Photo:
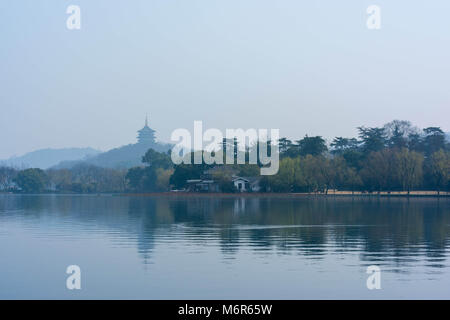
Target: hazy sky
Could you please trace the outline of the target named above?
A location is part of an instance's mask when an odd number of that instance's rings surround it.
[[[338,0],[316,1],[284,0],[75,0],[68,1],[41,0],[0,1],[0,159],[42,148],[77,147],[90,146],[104,150],[136,141],[136,130],[142,128],[146,112],[159,140],[169,141],[171,132],[178,127],[192,129],[194,120],[203,120],[205,128],[279,128],[281,136],[300,138],[306,134],[323,136],[329,139],[335,136],[354,136],[358,125],[379,126],[394,119],[409,120],[421,127],[437,125],[450,132],[450,0],[423,1],[401,0],[391,1]],[[67,30],[66,25],[66,8],[72,4],[81,6],[81,30]],[[381,6],[381,30],[368,30],[366,8],[372,4]]]

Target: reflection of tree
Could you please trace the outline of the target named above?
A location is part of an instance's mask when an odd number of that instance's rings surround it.
[[[157,212],[164,212],[161,210],[157,210],[155,199],[139,198],[131,198],[129,202],[128,214],[133,220],[136,226],[135,230],[136,234],[137,250],[142,259],[144,264],[148,264],[151,259],[151,254],[155,245],[155,231],[158,226],[156,216]]]
[[[428,210],[424,210],[423,218],[424,224],[424,237],[427,248],[427,256],[431,262],[441,261],[446,258],[446,246],[449,236],[449,229],[450,221],[448,213],[448,208],[445,212],[445,203],[442,207],[439,199],[436,204],[429,206]]]
[[[410,261],[406,257],[423,253],[423,249],[432,258],[445,255],[445,242],[448,238],[448,226],[450,217],[446,214],[447,206],[436,206],[436,199],[407,199],[403,198],[389,199],[360,198],[356,200],[348,198],[297,198],[293,199],[279,198],[230,198],[189,197],[176,199],[170,198],[155,200],[168,202],[173,216],[173,223],[189,226],[184,235],[192,242],[199,244],[206,240],[218,240],[223,254],[236,253],[239,246],[248,246],[257,252],[261,251],[276,250],[280,253],[299,253],[308,257],[318,258],[327,253],[327,247],[343,252],[362,249],[361,257],[362,261],[376,261],[386,259],[399,266]],[[156,224],[164,224],[165,215],[158,214]]]
[[[219,232],[219,240],[221,252],[228,258],[230,258],[236,253],[237,253],[239,246],[239,241],[240,235],[239,230],[230,228],[222,228]]]
[[[149,263],[154,249],[161,237],[166,237],[182,245],[187,244],[200,247],[206,245],[219,248],[226,258],[234,256],[241,246],[256,253],[273,254],[299,254],[309,258],[320,258],[327,254],[357,252],[362,263],[386,263],[398,269],[406,265],[413,265],[416,260],[423,259],[433,267],[438,268],[443,267],[449,241],[450,205],[447,199],[386,198],[308,197],[301,198],[211,197],[203,196],[149,197],[66,196],[0,196],[0,213],[18,211],[28,221],[63,220],[65,229],[76,223],[80,229],[98,230],[109,234],[112,229],[114,236],[111,240],[121,243],[136,243],[137,250],[144,263]]]

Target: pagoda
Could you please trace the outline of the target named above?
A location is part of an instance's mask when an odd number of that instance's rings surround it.
[[[148,119],[146,115],[145,123],[144,127],[142,129],[138,131],[138,143],[147,144],[151,144],[155,143],[155,130],[151,129],[148,125]]]

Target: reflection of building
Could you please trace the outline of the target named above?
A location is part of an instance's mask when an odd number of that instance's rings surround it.
[[[234,200],[234,202],[233,213],[237,214],[245,212],[246,206],[246,199],[243,197],[241,197]]]
[[[144,127],[140,130],[138,132],[138,143],[150,144],[155,143],[155,131],[148,126],[148,119],[146,116]]]

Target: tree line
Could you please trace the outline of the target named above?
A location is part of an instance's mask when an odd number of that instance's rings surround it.
[[[425,190],[450,191],[450,148],[443,131],[438,127],[430,127],[420,130],[407,121],[395,120],[381,127],[358,127],[358,138],[336,137],[328,145],[322,136],[307,136],[295,141],[283,137],[277,141],[280,158],[279,172],[275,175],[261,177],[260,182],[261,191],[270,192],[327,192],[332,189],[345,191],[378,192]],[[188,164],[172,165],[169,155],[150,151],[144,158],[145,167],[130,169],[127,175],[128,184],[135,191],[151,192],[185,188],[189,179],[213,179],[223,192],[235,192],[232,182],[233,176],[258,176],[261,165],[228,165]],[[227,148],[234,147],[234,156],[236,160],[239,152],[245,152],[245,159],[249,160],[249,150],[238,150],[236,140],[224,141],[219,151],[225,159]],[[193,153],[186,156],[194,158]]]
[[[450,190],[450,146],[442,129],[438,127],[430,127],[420,130],[407,121],[395,120],[381,127],[358,127],[358,137],[335,137],[329,145],[322,136],[306,136],[301,139],[292,141],[284,137],[271,144],[278,144],[280,159],[278,174],[260,177],[260,186],[262,192],[320,192],[327,193],[332,190],[372,192],[393,191],[434,190],[438,192]],[[235,175],[249,177],[259,175],[261,164],[229,165],[187,164],[173,165],[169,153],[160,153],[150,148],[142,158],[142,165],[125,170],[102,168],[90,165],[81,164],[71,169],[46,170],[36,169],[17,170],[13,168],[0,167],[0,191],[45,192],[100,193],[121,192],[162,192],[186,187],[187,180],[213,178],[223,192],[234,192],[232,179]],[[234,146],[234,157],[237,158],[239,152],[244,152],[247,160],[249,156],[249,150],[239,151],[235,141],[224,141],[219,151],[225,158],[227,148]],[[185,156],[194,157],[192,153]]]
[[[126,170],[105,168],[95,166],[86,164],[80,164],[68,169],[53,169],[43,170],[39,168],[29,168],[21,170],[9,167],[0,167],[0,191],[6,191],[28,193],[118,193],[126,191],[126,179],[125,181]]]
[[[312,137],[307,136],[300,140],[293,142],[285,138],[279,139],[279,148],[281,157],[279,174],[265,178],[266,187],[274,191],[295,192],[326,192],[330,189],[353,191],[379,192],[384,191],[404,191],[408,192],[419,189],[424,190],[448,191],[450,186],[450,149],[444,133],[439,127],[430,127],[420,130],[407,121],[395,120],[381,127],[358,127],[358,138],[337,137],[327,146],[324,139],[320,136]]]

